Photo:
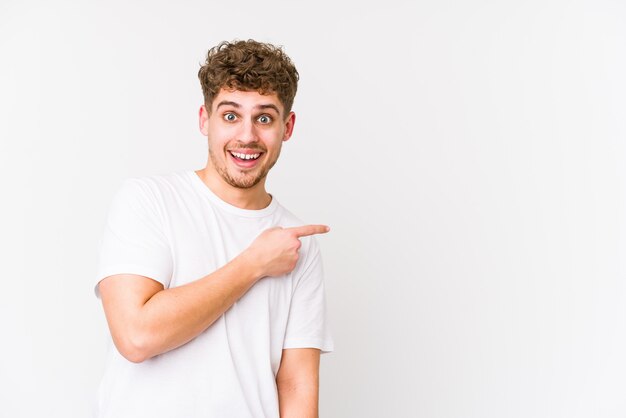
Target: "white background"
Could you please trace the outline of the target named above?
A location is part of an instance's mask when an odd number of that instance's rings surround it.
[[[626,417],[626,197],[626,3],[619,1],[398,1],[370,2],[220,1],[0,1],[0,266],[0,417],[89,417],[105,358],[106,326],[99,301],[92,294],[98,245],[108,205],[122,178],[201,168],[206,161],[206,141],[197,130],[197,111],[202,99],[196,73],[207,49],[222,40],[253,38],[282,45],[298,66],[302,79],[294,107],[298,116],[295,133],[270,177],[269,191],[306,222],[330,224],[333,232],[321,238],[326,268],[329,305],[337,351],[322,358],[321,417],[483,417]]]

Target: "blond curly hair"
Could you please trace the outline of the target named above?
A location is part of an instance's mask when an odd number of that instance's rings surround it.
[[[276,93],[284,107],[286,116],[291,110],[296,93],[299,75],[291,59],[283,52],[282,48],[266,43],[262,43],[251,39],[246,41],[223,42],[208,51],[205,63],[201,67],[198,73],[203,92],[205,104],[209,113],[214,98],[222,88],[233,89],[245,91],[256,91],[262,94],[269,94]]]

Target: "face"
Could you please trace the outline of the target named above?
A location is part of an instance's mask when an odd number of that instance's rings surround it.
[[[209,149],[209,164],[229,186],[244,189],[252,188],[265,180],[267,174],[279,157],[282,143],[291,137],[296,115],[292,112],[285,116],[283,106],[275,93],[262,95],[255,91],[223,90],[213,99],[210,114],[204,106],[200,109],[200,130],[208,137]]]

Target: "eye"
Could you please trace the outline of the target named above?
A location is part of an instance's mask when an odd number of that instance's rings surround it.
[[[233,113],[228,112],[230,113],[224,113],[223,119],[229,122],[232,122],[236,120],[237,118],[237,116]]]
[[[260,123],[264,124],[268,124],[272,122],[272,118],[270,116],[266,115],[262,115],[257,119]]]

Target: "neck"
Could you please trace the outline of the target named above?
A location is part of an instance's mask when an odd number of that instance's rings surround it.
[[[238,208],[250,210],[259,210],[268,206],[271,202],[272,198],[265,189],[265,179],[263,179],[257,184],[250,188],[239,188],[232,186],[224,181],[220,175],[209,165],[203,169],[195,172],[206,186],[217,196],[222,200]]]

